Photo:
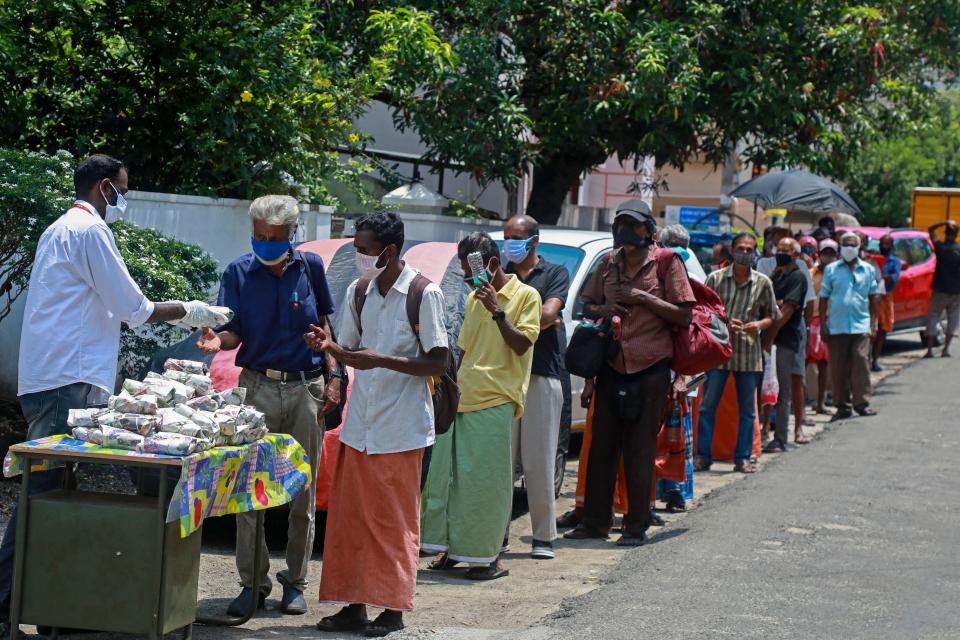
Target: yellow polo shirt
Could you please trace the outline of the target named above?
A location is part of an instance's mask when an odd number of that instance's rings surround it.
[[[540,295],[535,289],[520,282],[516,275],[509,275],[507,283],[497,294],[499,304],[512,324],[530,340],[531,346],[522,356],[517,355],[506,343],[497,324],[473,292],[468,296],[464,320],[457,345],[465,352],[458,371],[458,381],[461,391],[459,411],[463,413],[483,410],[509,402],[515,403],[515,415],[518,419],[522,414],[531,371],[534,347],[540,331],[541,305]]]

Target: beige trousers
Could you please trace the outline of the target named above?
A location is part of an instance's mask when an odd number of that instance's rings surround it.
[[[522,418],[514,423],[513,440],[514,469],[518,463],[522,464],[532,524],[534,539],[551,543],[557,536],[554,484],[556,452],[558,445],[561,413],[563,398],[560,379],[531,375]]]
[[[306,450],[312,473],[309,489],[301,493],[289,506],[286,558],[286,569],[277,573],[277,579],[282,585],[294,588],[305,591],[308,565],[313,549],[315,526],[316,475],[322,444],[323,427],[318,423],[317,416],[324,390],[324,381],[320,377],[305,384],[301,382],[282,383],[268,378],[260,373],[244,369],[240,376],[239,385],[247,389],[246,402],[265,414],[267,426],[271,432],[288,434],[298,441]],[[256,516],[253,511],[237,515],[236,557],[238,570],[243,586],[252,588],[256,583],[267,593],[273,588],[269,574],[269,556],[265,538],[256,539]],[[254,576],[254,544],[260,545],[263,561],[260,576]]]

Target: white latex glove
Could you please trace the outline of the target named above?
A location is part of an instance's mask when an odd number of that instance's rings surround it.
[[[185,310],[185,314],[183,318],[169,322],[174,325],[186,328],[215,327],[225,324],[231,320],[233,315],[231,310],[225,307],[213,306],[201,301],[193,300],[194,301],[180,302]]]

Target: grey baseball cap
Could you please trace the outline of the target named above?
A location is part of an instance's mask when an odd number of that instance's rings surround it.
[[[649,205],[644,201],[638,198],[634,198],[626,201],[618,205],[614,219],[624,216],[628,216],[641,223],[651,223],[655,221]]]

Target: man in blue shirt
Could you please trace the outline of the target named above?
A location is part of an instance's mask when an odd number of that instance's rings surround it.
[[[341,375],[336,361],[327,354],[314,352],[304,341],[312,323],[328,330],[327,318],[335,309],[326,281],[323,263],[319,257],[293,250],[291,240],[298,224],[299,210],[296,200],[288,196],[266,196],[256,199],[250,206],[253,251],[233,261],[223,275],[218,303],[234,310],[235,318],[215,332],[207,328],[197,346],[208,353],[239,348],[235,361],[243,370],[238,384],[247,389],[246,402],[264,413],[270,431],[292,435],[304,448],[315,475],[318,466],[323,432],[320,418],[339,404]],[[308,563],[313,550],[316,482],[311,482],[309,488],[292,502],[289,514],[285,570],[276,575],[284,590],[279,610],[290,615],[307,613],[304,597]],[[240,616],[248,611],[256,588],[259,608],[272,589],[268,563],[254,576],[254,546],[260,544],[263,558],[269,558],[264,538],[256,539],[255,515],[251,512],[237,515],[237,566],[244,589],[228,608],[229,615]],[[331,373],[329,383],[324,383],[324,370]]]
[[[892,330],[895,321],[893,292],[899,280],[903,261],[893,253],[894,242],[891,234],[886,234],[879,240],[879,250],[884,259],[881,274],[883,279],[884,291],[879,297],[877,305],[877,332],[874,342],[871,366],[871,370],[877,372],[882,370],[878,361],[884,347],[886,334]]]
[[[863,416],[873,416],[877,412],[869,406],[871,387],[869,370],[871,318],[876,312],[878,285],[873,266],[859,258],[861,241],[857,234],[847,232],[841,239],[841,259],[828,265],[824,273],[820,289],[820,324],[822,337],[828,341],[831,361],[831,376],[834,388],[834,403],[837,408],[834,420],[852,417],[850,397],[852,392],[852,408]]]

